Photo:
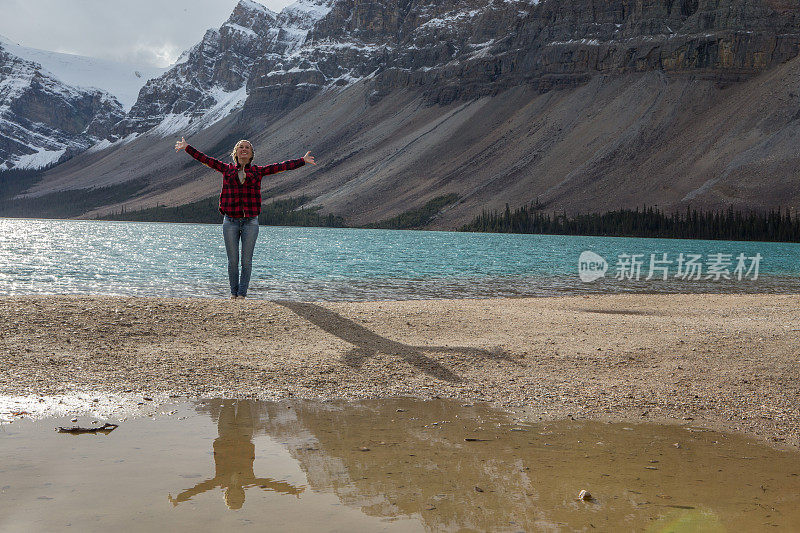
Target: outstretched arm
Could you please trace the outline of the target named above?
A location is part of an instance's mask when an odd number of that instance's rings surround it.
[[[185,150],[190,155],[197,160],[209,167],[220,172],[224,172],[227,168],[227,165],[218,160],[200,152],[187,143],[183,137],[181,140],[176,142],[175,147],[176,151]]]
[[[287,482],[277,481],[271,478],[253,478],[253,479],[247,481],[249,482],[248,486],[258,486],[263,489],[281,493],[289,494],[298,496],[305,490],[305,486],[297,487]]]
[[[168,496],[169,501],[175,506],[181,502],[190,500],[194,496],[215,488],[221,485],[217,480],[217,478],[213,478],[199,483],[193,487],[182,492],[176,497],[172,497],[171,492]]]
[[[258,171],[262,176],[282,172],[288,170],[292,170],[303,166],[307,163],[314,165],[316,165],[314,157],[310,155],[310,151],[306,153],[302,158],[289,160],[279,163],[258,167]]]

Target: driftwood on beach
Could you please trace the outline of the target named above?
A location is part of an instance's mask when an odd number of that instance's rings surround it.
[[[87,433],[101,433],[108,434],[119,426],[117,424],[105,423],[104,425],[92,428],[87,428],[75,426],[68,428],[58,426],[55,430],[60,433],[82,434]]]

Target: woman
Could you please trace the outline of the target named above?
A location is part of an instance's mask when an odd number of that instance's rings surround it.
[[[227,164],[206,155],[192,147],[183,138],[175,144],[176,151],[184,150],[190,155],[207,166],[222,173],[223,179],[218,210],[223,214],[223,233],[228,261],[228,272],[231,294],[231,299],[242,299],[246,297],[251,275],[253,251],[259,230],[258,217],[261,207],[261,181],[263,176],[297,168],[307,163],[316,165],[314,158],[308,151],[302,158],[264,166],[251,165],[254,154],[251,142],[242,139],[236,143],[232,152],[233,164]],[[241,277],[239,273],[239,243],[241,239]]]

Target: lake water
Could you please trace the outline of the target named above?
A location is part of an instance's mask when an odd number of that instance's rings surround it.
[[[517,296],[549,296],[565,294],[641,292],[800,292],[800,243],[779,243],[440,232],[284,227],[261,227],[256,247],[249,297],[308,301]],[[183,297],[227,297],[226,259],[220,225],[44,220],[0,219],[0,294],[91,294]],[[579,259],[584,251],[592,251],[607,262],[605,276],[590,282],[580,280]],[[696,270],[686,269],[692,253]]]
[[[662,426],[579,421],[531,422],[485,406],[443,401],[394,399],[356,402],[262,402],[243,400],[208,400],[156,406],[144,401],[136,416],[110,416],[119,426],[111,431],[80,435],[53,432],[54,426],[98,427],[107,419],[96,417],[20,420],[0,426],[0,530],[7,532],[48,531],[106,531],[115,528],[127,531],[677,531],[797,531],[800,526],[800,453],[773,449],[751,439],[690,426]],[[587,490],[593,498],[579,500],[580,490]]]

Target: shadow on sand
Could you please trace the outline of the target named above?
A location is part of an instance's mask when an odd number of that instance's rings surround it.
[[[462,378],[435,360],[425,356],[422,352],[445,353],[456,353],[466,355],[483,357],[496,360],[504,360],[520,367],[520,362],[501,349],[492,350],[470,347],[432,346],[412,346],[383,337],[355,322],[319,305],[294,301],[276,300],[275,303],[285,307],[325,331],[355,346],[343,356],[344,363],[358,369],[365,360],[380,353],[399,356],[404,360],[430,376],[450,382],[460,382]]]

